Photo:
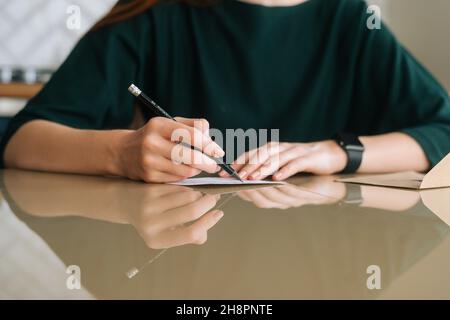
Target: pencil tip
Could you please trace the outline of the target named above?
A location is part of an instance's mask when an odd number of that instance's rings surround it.
[[[242,179],[241,178],[237,173],[234,173],[233,176],[241,182],[244,183],[244,180]]]

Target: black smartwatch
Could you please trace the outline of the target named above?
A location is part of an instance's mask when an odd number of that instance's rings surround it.
[[[342,149],[346,152],[348,160],[345,169],[340,173],[353,173],[357,171],[361,164],[364,150],[364,146],[356,135],[352,134],[339,134],[335,136],[335,140]]]

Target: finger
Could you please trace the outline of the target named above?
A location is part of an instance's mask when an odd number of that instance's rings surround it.
[[[252,200],[247,194],[245,190],[238,192],[237,196],[243,200],[248,202],[252,202]]]
[[[251,174],[250,173],[249,179],[253,180],[257,179],[261,180],[274,173],[281,167],[285,165],[285,164],[299,156],[299,148],[297,147],[284,148],[281,146],[282,150],[278,153],[273,154],[256,170]]]
[[[212,157],[222,157],[226,154],[221,147],[211,139],[211,137],[206,133],[194,127],[189,126],[184,124],[180,122],[176,122],[169,119],[164,119],[166,120],[161,120],[154,124],[156,132],[162,132],[162,135],[167,139],[176,142],[183,142],[187,144],[195,147]]]
[[[274,154],[249,178],[254,179],[264,179],[268,176],[272,175],[282,167],[291,161],[298,157],[305,155],[308,151],[306,144],[288,144],[284,143],[280,145],[280,154]]]
[[[193,191],[192,188],[181,192],[173,193],[166,194],[158,198],[151,199],[151,203],[146,203],[152,207],[150,211],[153,217],[155,213],[159,214],[169,210],[185,206],[200,199],[204,195],[198,191]]]
[[[220,199],[220,195],[204,195],[199,199],[188,204],[184,206],[166,211],[158,222],[158,228],[160,230],[173,227],[190,222],[194,221],[210,210],[216,205],[218,200]]]
[[[200,174],[202,170],[180,163],[176,163],[170,160],[165,158],[162,156],[153,154],[149,156],[149,158],[146,163],[149,169],[157,170],[163,172],[186,178],[194,176]]]
[[[205,214],[192,224],[189,226],[184,226],[174,231],[178,234],[180,240],[183,239],[182,241],[179,241],[179,243],[186,244],[202,244],[206,242],[207,238],[207,231],[213,227],[224,215],[223,211],[219,210],[214,210]]]
[[[310,165],[310,161],[308,157],[299,157],[289,162],[273,175],[273,179],[276,180],[283,180],[299,172],[307,172]]]
[[[232,167],[237,171],[242,179],[246,178],[254,172],[258,168],[262,165],[262,164],[270,155],[278,153],[280,149],[280,143],[269,143],[261,147],[253,150],[241,156],[233,162]]]
[[[279,203],[288,207],[290,207],[297,206],[299,202],[299,198],[293,197],[280,191],[279,189],[274,187],[275,188],[264,188],[260,190],[260,193],[268,199],[272,201],[273,202]]]
[[[302,189],[294,185],[293,185],[287,184],[289,185],[282,185],[278,187],[278,190],[292,197],[298,198],[299,197],[303,197],[305,190]]]
[[[178,144],[171,142],[166,142],[166,145],[162,147],[165,149],[165,153],[168,153],[170,148],[170,161],[176,164],[184,164],[203,171],[210,173],[214,173],[219,172],[220,168],[216,161],[199,151],[191,149],[190,147],[182,144]]]
[[[174,164],[184,164],[190,167],[211,173],[217,172],[220,168],[215,161],[204,154],[196,150],[192,150],[191,148],[170,141],[158,135],[152,135],[148,147],[150,155],[145,155],[145,166],[149,168],[153,166],[165,166],[165,171],[170,171],[169,167],[173,169],[175,168],[166,163],[157,163],[157,158],[152,156],[151,154],[158,154]],[[185,172],[190,174],[195,172]]]
[[[253,174],[255,170],[257,170],[273,153],[277,153],[279,149],[277,148],[271,148],[267,145],[265,145],[258,149],[257,152],[253,153],[249,158],[247,162],[243,167],[239,169],[238,173],[241,178],[244,179]]]
[[[189,228],[194,229],[199,229],[205,231],[207,231],[213,227],[223,216],[224,215],[223,211],[219,210],[214,210],[212,211],[207,213],[201,217],[191,225],[190,224]]]
[[[257,153],[259,158],[250,159],[248,166],[243,168],[242,171],[246,171],[249,180],[263,179],[277,170],[280,166],[281,157],[291,159],[294,158],[298,148],[296,146],[289,143],[272,143],[262,147],[261,154]],[[252,167],[252,163],[256,163],[258,164]],[[288,162],[287,159],[283,162]]]
[[[307,204],[321,204],[325,203],[330,202],[330,198],[317,193],[291,185],[280,186],[279,190],[284,193],[302,200],[302,203]]]
[[[197,221],[188,227],[184,226],[176,229],[163,232],[155,237],[152,238],[147,241],[147,245],[151,248],[158,249],[167,248],[189,244],[201,244],[207,241],[207,231],[211,229],[223,217],[224,213],[219,210],[214,210],[207,213]]]
[[[259,192],[259,190],[248,190],[246,194],[251,200],[256,207],[261,208],[282,208],[285,206],[284,205],[277,202],[272,201],[268,199]]]
[[[209,123],[206,119],[200,118],[189,118],[179,117],[175,117],[175,120],[191,127],[192,127],[196,128],[205,133],[209,135],[209,127],[210,129]]]

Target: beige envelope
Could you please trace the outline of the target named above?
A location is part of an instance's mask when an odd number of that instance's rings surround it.
[[[426,174],[422,174],[415,172],[404,172],[389,174],[370,175],[362,176],[357,176],[350,178],[343,178],[335,180],[340,182],[362,184],[389,187],[403,188],[419,190],[450,187],[450,154],[449,154]]]
[[[353,178],[345,178],[336,180],[342,182],[353,183],[385,187],[391,187],[411,189],[419,191],[423,204],[448,225],[450,226],[450,154],[449,154],[431,170],[426,175],[415,172],[403,172],[390,174],[386,174],[361,176],[357,176]]]

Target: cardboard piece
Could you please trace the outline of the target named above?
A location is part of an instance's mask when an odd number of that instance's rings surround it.
[[[420,191],[420,194],[423,204],[431,211],[449,226],[450,226],[450,188],[446,188],[444,189],[435,189],[431,190],[429,189]]]
[[[450,187],[450,154],[449,154],[425,175],[415,172],[404,172],[389,174],[371,175],[337,179],[336,181],[340,182],[362,184],[386,187],[404,188],[408,189],[421,190]]]

